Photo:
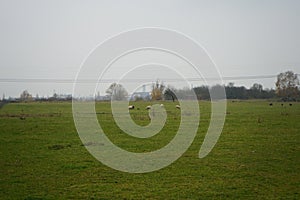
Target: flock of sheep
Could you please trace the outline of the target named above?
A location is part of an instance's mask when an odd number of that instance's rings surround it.
[[[128,108],[130,110],[132,110],[136,107],[133,105],[129,105]],[[147,107],[146,105],[146,110],[152,109],[150,108],[153,106],[149,105]],[[178,109],[180,109],[180,105],[178,105],[174,106]],[[273,103],[270,103],[269,106],[273,106]],[[164,104],[160,104],[161,107],[164,107]],[[292,103],[289,103],[289,106],[292,106]],[[282,106],[284,106],[283,102],[281,105]]]
[[[273,106],[273,103],[270,103],[269,106]],[[292,106],[292,103],[289,103],[289,106]],[[284,106],[283,102],[282,104],[281,102],[281,106]]]
[[[136,107],[133,105],[129,105],[128,108],[130,110],[132,110]],[[146,106],[146,110],[150,110],[152,106],[151,105],[147,105],[149,106]],[[178,105],[174,106],[178,109],[180,109],[180,105]],[[164,104],[160,104],[160,107],[164,107]],[[138,109],[139,109],[139,108],[138,107]]]

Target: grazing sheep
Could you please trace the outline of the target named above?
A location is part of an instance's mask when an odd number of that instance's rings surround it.
[[[176,108],[179,109],[180,109],[180,105],[176,105]]]
[[[273,106],[273,103],[270,103],[269,106]]]
[[[164,107],[164,104],[160,104],[160,107]]]
[[[134,105],[130,105],[129,104],[128,109],[134,109],[135,108]]]
[[[151,109],[151,105],[148,105],[146,108],[147,110]]]
[[[289,106],[292,106],[292,103],[290,103]]]

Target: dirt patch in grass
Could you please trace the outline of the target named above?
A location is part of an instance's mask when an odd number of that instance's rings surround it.
[[[62,149],[71,147],[71,145],[69,144],[65,145],[59,144],[55,144],[47,147],[49,148],[47,149],[54,150],[61,150]]]
[[[35,114],[24,114],[20,113],[22,114],[0,114],[0,118],[24,118],[33,117],[37,118],[44,117],[46,118],[51,117],[57,117],[61,116],[61,113],[51,113]]]

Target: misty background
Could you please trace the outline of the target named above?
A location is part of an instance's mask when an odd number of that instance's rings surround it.
[[[83,61],[95,47],[110,37],[124,31],[144,27],[158,27],[176,30],[191,37],[204,47],[218,67],[223,77],[234,77],[225,79],[225,84],[233,82],[237,85],[243,85],[250,88],[254,83],[260,83],[266,88],[275,88],[276,75],[287,70],[291,70],[299,74],[300,70],[300,15],[300,1],[294,0],[254,0],[202,1],[190,0],[140,1],[136,0],[128,1],[105,1],[47,0],[43,1],[33,0],[24,1],[10,0],[0,0],[0,95],[19,97],[21,92],[26,89],[33,95],[50,96],[55,92],[71,94],[73,86],[71,82],[63,83],[58,81],[53,83],[40,81],[7,81],[7,79],[19,80],[24,79],[41,79],[74,80]],[[110,83],[99,89],[102,96]],[[203,83],[193,83],[194,87]],[[253,79],[244,78],[253,75]]]

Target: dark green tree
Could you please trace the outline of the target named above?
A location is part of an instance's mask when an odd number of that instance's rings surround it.
[[[175,91],[175,88],[172,88],[172,89],[169,87],[165,89],[164,94],[164,99],[167,100],[172,100],[174,102],[176,99],[177,101],[177,98],[173,91]]]

